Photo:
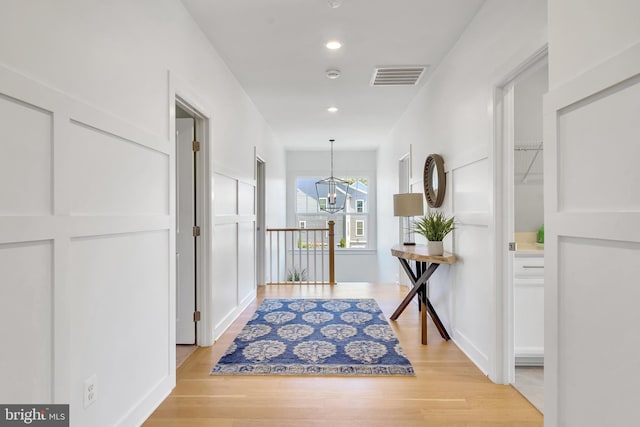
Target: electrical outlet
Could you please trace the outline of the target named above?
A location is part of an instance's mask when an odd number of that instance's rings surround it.
[[[97,399],[97,378],[95,374],[90,377],[84,381],[84,408],[86,408],[93,404]]]

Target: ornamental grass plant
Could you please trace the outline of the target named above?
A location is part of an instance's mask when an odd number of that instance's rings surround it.
[[[454,222],[454,217],[447,218],[442,212],[435,212],[416,219],[413,224],[413,231],[418,234],[422,235],[430,241],[442,241],[446,235],[455,229]]]

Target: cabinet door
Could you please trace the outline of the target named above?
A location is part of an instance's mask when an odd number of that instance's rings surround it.
[[[544,282],[543,278],[516,278],[514,281],[514,349],[517,365],[539,365],[543,364],[544,349]]]

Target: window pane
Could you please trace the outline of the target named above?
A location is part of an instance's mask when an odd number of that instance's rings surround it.
[[[337,248],[367,248],[369,239],[368,220],[368,180],[364,178],[342,178],[350,184],[346,197],[344,210],[334,214],[327,213],[321,209],[327,207],[327,197],[318,197],[315,184],[320,178],[297,178],[296,183],[296,220],[301,228],[303,222],[306,229],[318,228],[327,228],[327,222],[332,219],[335,223],[335,244]],[[339,196],[337,204],[341,203]]]

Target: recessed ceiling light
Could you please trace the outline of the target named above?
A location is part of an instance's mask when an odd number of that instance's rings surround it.
[[[325,46],[329,49],[332,50],[336,50],[341,48],[342,46],[342,45],[339,41],[335,40],[330,40],[332,41],[327,42]]]
[[[332,107],[328,107],[327,110],[328,112],[333,113],[337,112],[339,109],[337,107],[333,106]]]
[[[339,78],[341,74],[339,69],[328,69],[326,72],[326,77],[330,79],[335,79]]]

